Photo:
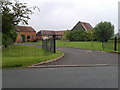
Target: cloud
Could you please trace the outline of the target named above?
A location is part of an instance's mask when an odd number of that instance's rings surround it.
[[[28,3],[28,6],[36,6],[40,8],[40,12],[39,12],[36,10],[34,15],[31,16],[31,20],[29,20],[29,25],[33,26],[36,30],[37,31],[42,30],[40,29],[45,29],[60,30],[60,29],[64,30],[68,29],[72,29],[75,24],[79,21],[83,21],[88,22],[93,26],[94,26],[100,22],[103,21],[108,21],[113,22],[111,23],[115,25],[115,30],[117,33],[118,21],[118,14],[117,16],[118,10],[118,0],[21,0],[19,1]]]

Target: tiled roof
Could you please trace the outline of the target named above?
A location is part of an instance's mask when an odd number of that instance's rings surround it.
[[[92,28],[92,27],[89,23],[81,22],[80,22],[86,31],[93,29]]]
[[[36,32],[32,27],[28,26],[16,26],[16,31],[19,32]]]
[[[55,35],[63,35],[64,33],[64,31],[55,31]]]
[[[37,35],[63,35],[64,33],[64,31],[52,31],[46,30],[42,30],[38,32]]]
[[[73,28],[72,30],[86,30],[87,31],[92,29],[92,26],[88,23],[79,21]]]

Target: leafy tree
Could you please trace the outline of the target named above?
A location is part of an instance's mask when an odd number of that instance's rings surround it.
[[[85,40],[88,41],[95,41],[96,39],[95,30],[93,29],[91,30],[90,30],[86,32],[85,33]]]
[[[2,28],[3,38],[2,36],[3,41],[3,45],[6,47],[10,45],[11,44],[7,42],[9,42],[14,43],[17,35],[16,36],[16,32],[13,30],[15,30],[15,26],[19,24],[20,22],[24,24],[28,24],[28,20],[30,19],[29,15],[34,13],[32,11],[32,10],[26,6],[26,3],[20,3],[19,1],[15,0],[11,1],[7,0],[2,0],[4,1],[0,1],[1,4],[2,2],[2,8],[1,6],[2,14]],[[33,8],[33,9],[37,8],[36,6],[31,8]],[[5,40],[7,39],[11,41],[9,41]],[[9,38],[11,39],[8,39]],[[7,43],[9,44],[6,44]]]
[[[69,36],[70,38],[70,32],[72,31],[68,30],[66,31],[65,31],[63,36],[62,39],[63,40],[68,40]]]
[[[95,33],[98,41],[105,42],[107,42],[114,34],[114,26],[109,22],[101,22],[95,26]]]

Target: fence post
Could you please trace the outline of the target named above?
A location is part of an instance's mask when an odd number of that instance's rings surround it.
[[[117,51],[117,37],[115,37],[114,44],[114,51]]]
[[[105,40],[102,40],[102,46],[103,50],[105,47],[104,46]]]
[[[56,44],[55,39],[55,35],[53,35],[53,39],[54,47],[53,53],[56,53]]]

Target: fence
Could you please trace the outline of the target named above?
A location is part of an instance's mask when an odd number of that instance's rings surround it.
[[[55,42],[55,38],[53,37],[54,38],[44,39],[42,41],[42,47],[46,52],[47,53],[56,53],[56,47]]]
[[[120,39],[116,39],[118,38],[116,36],[115,38],[107,41],[108,42],[103,42],[103,46],[102,44],[103,50],[105,48],[110,49],[116,51],[120,51],[119,47],[120,41]]]

